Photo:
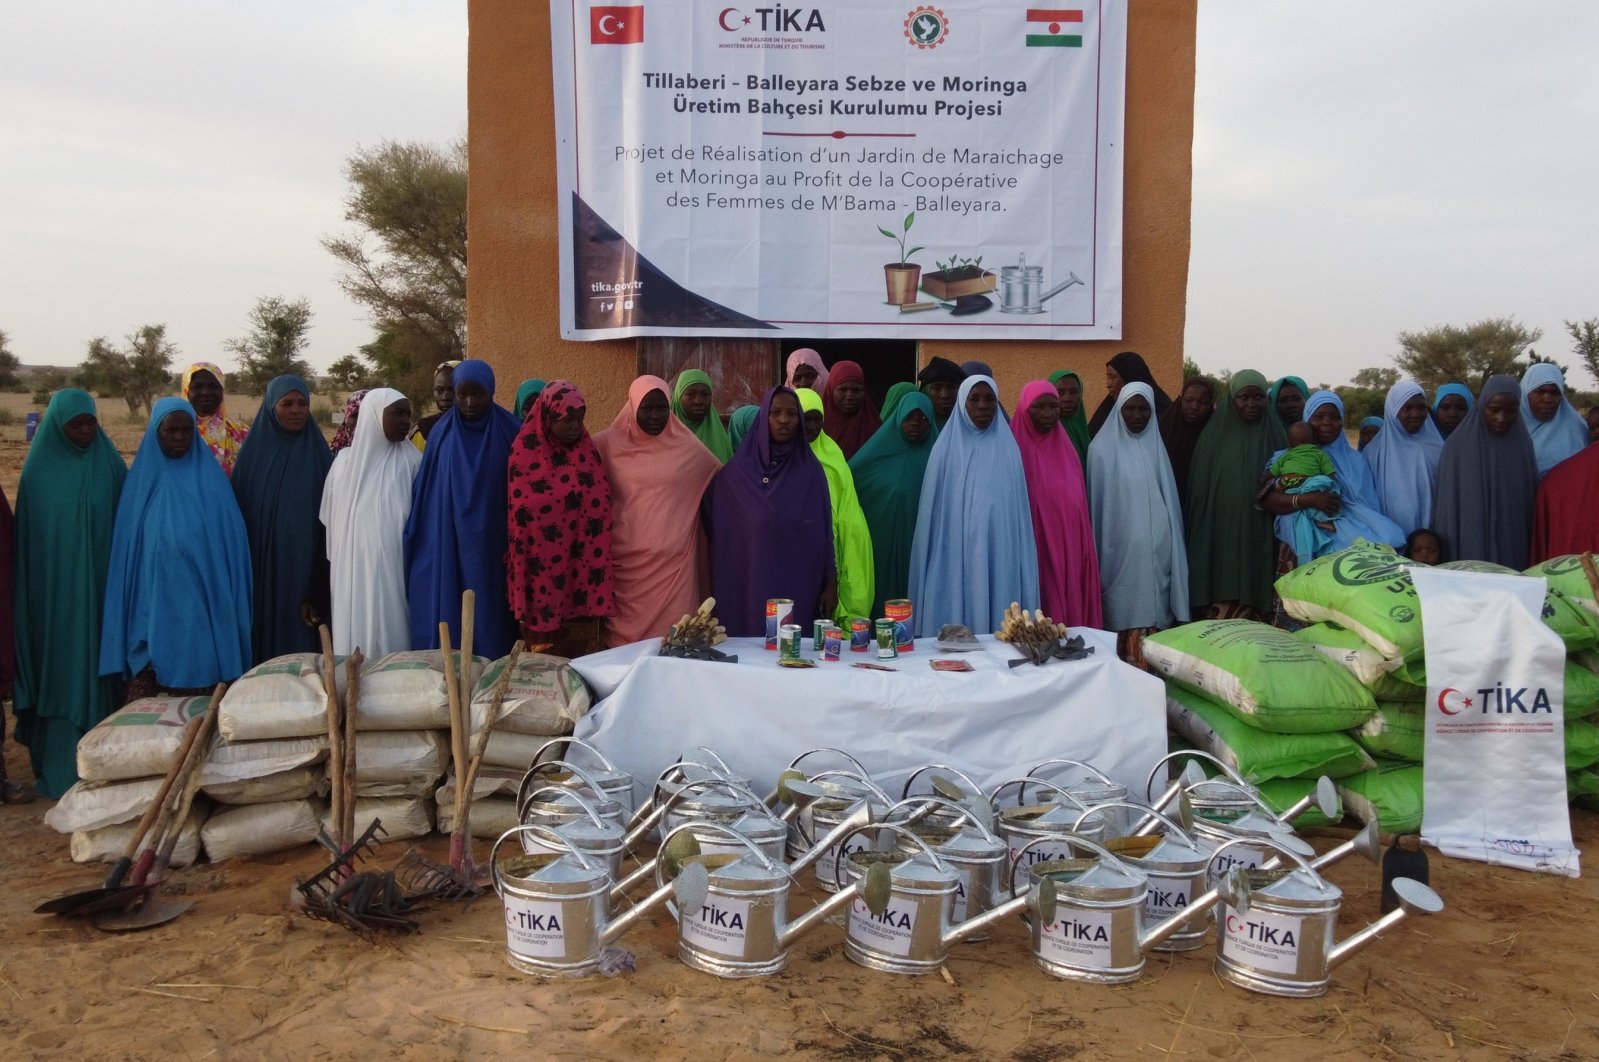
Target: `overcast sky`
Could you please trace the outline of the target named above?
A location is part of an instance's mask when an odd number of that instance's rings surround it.
[[[1193,222],[1186,350],[1206,369],[1251,367],[1339,384],[1361,366],[1389,364],[1397,331],[1510,314],[1545,333],[1536,349],[1574,365],[1562,319],[1599,317],[1599,85],[1591,54],[1599,33],[1599,3],[1581,0],[1509,7],[1461,0],[1289,3],[1207,0],[1200,5]],[[270,5],[168,0],[10,4],[0,36],[0,323],[24,364],[75,364],[92,336],[119,338],[145,322],[165,322],[185,359],[220,360],[257,296],[309,297],[316,315],[309,360],[323,367],[371,338],[363,313],[343,297],[320,237],[342,230],[343,161],[354,149],[389,139],[447,142],[466,133],[466,12],[461,0],[278,0]],[[1572,384],[1595,385],[1577,368]]]

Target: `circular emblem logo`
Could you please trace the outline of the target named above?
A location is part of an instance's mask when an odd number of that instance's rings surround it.
[[[934,49],[947,38],[949,23],[943,11],[937,8],[924,5],[912,10],[904,22],[905,37],[919,49]]]
[[[1398,622],[1405,623],[1412,622],[1415,618],[1415,612],[1411,607],[1404,605],[1397,605],[1392,608],[1389,613],[1390,618]]]
[[[1332,576],[1338,583],[1348,586],[1357,586],[1388,582],[1397,578],[1408,577],[1408,567],[1392,555],[1378,550],[1356,549],[1341,552],[1334,557]]]

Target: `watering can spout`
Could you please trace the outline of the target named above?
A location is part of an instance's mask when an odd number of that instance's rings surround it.
[[[1381,840],[1378,822],[1374,819],[1365,826],[1355,837],[1336,846],[1310,862],[1311,867],[1319,872],[1353,853],[1358,853],[1374,864],[1381,858]]]
[[[779,951],[785,951],[800,937],[850,902],[857,894],[857,888],[846,887],[830,895],[821,903],[797,919],[788,923],[777,935]]]
[[[601,934],[601,943],[607,945],[612,943],[653,911],[675,895],[684,906],[696,909],[703,905],[708,885],[708,873],[702,863],[689,863],[684,866],[676,879],[659,887],[628,911],[608,923]]]
[[[1241,897],[1241,868],[1233,868],[1218,886],[1191,898],[1185,908],[1139,934],[1138,942],[1139,952],[1146,952],[1170,938],[1185,926],[1204,915],[1221,900],[1235,904]]]
[[[817,861],[827,852],[839,844],[845,836],[860,827],[869,824],[872,820],[870,800],[862,799],[839,824],[832,828],[794,861],[789,867],[790,876],[797,875]]]
[[[1036,904],[1036,896],[1030,891],[975,915],[951,927],[941,938],[941,945],[946,950],[952,946],[989,929],[1012,914],[1019,914],[1031,903]]]
[[[1440,912],[1444,906],[1442,899],[1429,887],[1409,878],[1395,878],[1391,885],[1399,900],[1399,906],[1380,919],[1333,947],[1328,954],[1328,968],[1336,967],[1362,949],[1387,930],[1410,915],[1428,915]]]

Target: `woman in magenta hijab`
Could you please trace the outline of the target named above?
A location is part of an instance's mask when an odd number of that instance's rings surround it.
[[[820,354],[812,348],[800,348],[789,354],[786,364],[787,375],[784,386],[793,389],[808,387],[820,394],[826,389],[829,379],[829,372]]]
[[[1060,400],[1055,386],[1047,380],[1034,380],[1023,387],[1017,410],[1011,419],[1011,430],[1020,451],[1027,483],[1038,561],[1041,606],[1048,617],[1071,626],[1103,627],[1100,575],[1082,464],[1068,435],[1057,429],[1060,417]]]
[[[825,412],[823,430],[841,449],[846,461],[853,458],[882,424],[878,409],[866,390],[864,371],[857,362],[846,360],[833,365],[825,388],[818,391],[822,398]]]

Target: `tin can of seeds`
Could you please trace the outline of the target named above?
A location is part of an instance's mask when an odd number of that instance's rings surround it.
[[[793,612],[793,599],[774,598],[766,601],[765,649],[774,650],[778,648],[778,637],[780,628],[786,623]]]
[[[779,660],[801,660],[802,628],[796,624],[783,624],[780,629],[779,636]]]
[[[876,655],[878,659],[895,659],[898,655],[898,649],[894,621],[889,619],[877,619],[875,623]]]
[[[813,651],[819,653],[823,652],[826,631],[835,626],[831,620],[823,619],[815,619],[813,626],[813,642],[812,647]]]
[[[830,626],[825,634],[823,650],[823,660],[828,661],[838,661],[841,657],[843,638],[843,633],[837,626]]]
[[[850,620],[850,648],[852,652],[867,652],[872,644],[872,622],[865,618],[857,617]]]
[[[884,616],[895,624],[896,646],[900,653],[914,651],[914,642],[913,605],[909,599],[895,599],[884,602]]]

